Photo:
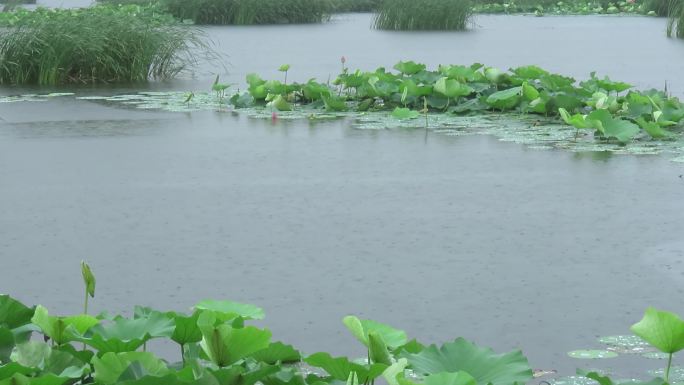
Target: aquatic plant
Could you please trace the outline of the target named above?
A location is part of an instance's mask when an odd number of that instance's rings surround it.
[[[344,318],[343,323],[362,344],[368,353],[368,360],[355,360],[345,357],[335,357],[325,352],[306,354],[289,345],[273,340],[270,329],[250,325],[251,321],[264,319],[264,311],[257,306],[229,301],[205,300],[196,304],[190,313],[164,312],[147,307],[136,306],[131,318],[103,314],[97,317],[82,314],[64,317],[52,315],[41,305],[31,308],[6,295],[0,295],[0,384],[40,384],[53,385],[93,383],[99,385],[185,385],[217,384],[236,385],[284,385],[371,384],[380,377],[402,378],[402,384],[409,385],[424,379],[427,385],[454,383],[435,381],[452,378],[455,371],[461,379],[471,379],[466,385],[508,385],[516,381],[524,383],[533,377],[527,360],[520,351],[500,355],[460,338],[440,346],[426,347],[415,340],[409,341],[406,332],[381,323],[350,316]],[[178,362],[164,361],[146,349],[146,343],[153,340],[172,342],[180,346]],[[319,372],[301,371],[300,362],[316,368]],[[414,369],[419,374],[409,376],[405,369]]]
[[[477,0],[474,6],[474,12],[478,13],[505,14],[512,14],[527,13],[542,16],[546,14],[555,15],[577,15],[600,14],[633,14],[656,15],[665,16],[667,11],[663,15],[661,8],[663,3],[671,0],[620,1],[598,0],[565,1],[547,0],[507,0],[503,1],[497,0]]]
[[[669,383],[669,377],[673,354],[684,349],[684,322],[680,317],[673,313],[664,311],[660,311],[653,308],[648,308],[645,313],[642,320],[635,324],[631,328],[632,332],[646,341],[664,353],[668,354],[668,359],[665,374],[665,381]]]
[[[7,27],[0,31],[0,84],[30,84],[51,85],[69,83],[132,82],[170,78],[193,65],[197,59],[197,51],[210,52],[201,32],[193,28],[163,21],[165,17],[141,17],[127,7],[109,6],[98,6],[75,10],[43,9],[13,13]]]
[[[276,80],[266,81],[254,73],[247,76],[247,93],[232,96],[231,100],[245,100],[248,95],[253,103],[235,105],[241,107],[268,102],[277,109],[293,110],[293,104],[307,105],[311,108],[323,108],[329,112],[355,110],[360,112],[376,110],[392,110],[392,116],[401,120],[415,119],[421,112],[427,116],[429,110],[461,115],[468,115],[510,111],[556,117],[576,129],[576,140],[582,131],[590,130],[597,140],[627,143],[637,137],[647,137],[660,140],[672,139],[681,132],[684,119],[684,105],[677,99],[657,90],[635,91],[630,84],[597,77],[593,72],[589,79],[578,83],[575,79],[551,73],[535,66],[517,67],[506,72],[480,64],[439,66],[436,70],[428,70],[425,65],[411,61],[397,63],[394,67],[396,74],[380,68],[373,72],[351,71],[343,65],[342,72],[330,86],[311,80],[303,84],[296,83],[286,84]]]
[[[684,0],[669,0],[668,15],[667,36],[670,37],[674,36],[680,38],[684,38]]]
[[[328,20],[332,7],[328,0],[290,0],[286,1],[276,0],[161,0],[161,3],[167,11],[175,17],[184,20],[191,20],[197,24],[241,25],[262,24],[313,23],[317,23]]]
[[[372,12],[377,10],[382,2],[382,0],[332,0],[332,11],[337,13],[350,12]]]
[[[468,0],[384,0],[378,10],[373,22],[374,28],[388,30],[465,30],[472,15],[472,3]]]

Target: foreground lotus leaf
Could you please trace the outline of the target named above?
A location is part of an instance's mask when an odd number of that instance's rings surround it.
[[[676,353],[684,348],[684,321],[675,314],[670,312],[656,310],[655,308],[650,307],[646,311],[641,321],[631,326],[632,332],[660,350],[665,353]]]
[[[134,352],[114,353],[110,352],[105,354],[101,357],[94,356],[92,362],[94,369],[94,376],[97,381],[107,385],[113,384],[117,383],[122,375],[128,370],[131,365],[136,365],[130,370],[143,370],[148,374],[160,376],[168,373],[169,371],[165,364],[151,353],[145,352]]]
[[[407,343],[407,336],[405,332],[382,323],[370,320],[362,320],[357,317],[351,315],[344,317],[343,322],[350,332],[362,343],[367,347],[369,346],[369,340],[368,335],[372,332],[376,333],[384,342],[389,348],[396,348]]]
[[[361,383],[366,383],[367,380],[371,380],[380,376],[388,367],[388,365],[378,363],[367,366],[352,362],[347,357],[333,357],[329,354],[324,352],[318,352],[307,357],[303,360],[309,365],[323,369],[334,379],[345,381],[349,378],[350,373],[356,372],[358,378]]]
[[[444,372],[453,372],[464,371],[474,377],[478,384],[483,385],[491,384],[496,385],[509,385],[516,382],[522,383],[533,378],[533,373],[526,359],[519,350],[504,354],[495,354],[491,349],[478,347],[462,338],[458,338],[453,342],[444,344],[440,347],[433,345],[426,348],[420,353],[414,354],[403,352],[399,356],[406,358],[415,371],[424,375],[434,374]]]
[[[195,305],[195,308],[199,310],[210,310],[221,313],[237,316],[246,319],[263,319],[265,316],[264,310],[254,305],[222,300],[203,300]]]

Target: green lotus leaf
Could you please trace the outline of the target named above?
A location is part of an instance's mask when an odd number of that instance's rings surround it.
[[[237,316],[248,320],[253,319],[263,319],[265,316],[263,309],[254,305],[222,300],[204,300],[195,305],[195,308],[199,310],[210,310],[215,312]]]
[[[649,307],[645,312],[642,320],[632,326],[631,331],[664,353],[676,353],[684,348],[684,321],[674,313],[656,310],[655,308]]]
[[[673,133],[661,127],[658,123],[651,121],[646,121],[642,116],[635,120],[637,124],[649,134],[652,138],[659,139],[673,137]]]
[[[428,105],[433,108],[438,109],[444,109],[448,104],[449,100],[447,97],[440,95],[435,94],[428,96],[426,99]]]
[[[201,311],[196,311],[190,316],[178,315],[174,315],[173,318],[175,326],[171,339],[180,345],[184,345],[190,343],[195,343],[201,341],[202,337],[201,331],[197,325],[197,321]]]
[[[86,333],[86,337],[78,339],[99,350],[100,353],[113,352],[117,353],[133,351],[150,339],[160,337],[170,337],[174,334],[175,325],[174,320],[167,315],[159,312],[153,312],[148,318],[128,319],[119,317],[112,322],[105,324],[99,324],[93,327]]]
[[[462,338],[458,338],[453,342],[445,344],[438,348],[435,344],[425,348],[422,352],[415,354],[403,352],[399,356],[407,358],[412,367],[416,372],[427,375],[443,372],[453,372],[464,371],[474,377],[478,384],[485,385],[489,384],[496,385],[509,385],[517,382],[524,383],[532,378],[532,373],[527,360],[520,351],[516,351],[504,354],[495,354],[491,349],[481,348]]]
[[[323,96],[330,96],[331,94],[330,88],[327,85],[318,83],[310,79],[302,88],[302,92],[305,98],[312,101],[321,100]]]
[[[621,143],[626,143],[632,140],[634,136],[640,132],[639,126],[631,122],[617,118],[613,118],[609,111],[605,110],[594,110],[586,118],[586,120],[590,125],[598,130],[605,138],[615,138]]]
[[[500,70],[496,68],[492,67],[487,67],[489,68],[485,68],[484,72],[485,78],[491,82],[492,83],[499,83],[504,77],[504,73]]]
[[[324,101],[326,111],[332,112],[333,111],[346,111],[348,108],[344,98],[338,97],[332,95],[330,96],[322,96],[322,100]]]
[[[356,372],[361,383],[374,379],[380,376],[388,367],[387,365],[376,363],[369,366],[366,366],[351,362],[345,357],[341,357],[333,358],[329,353],[319,352],[306,357],[304,360],[309,365],[323,369],[333,378],[342,381],[348,380],[350,372]]]
[[[646,115],[651,115],[653,111],[653,105],[648,97],[634,92],[630,92],[626,98],[626,116],[635,119],[642,117]]]
[[[34,373],[38,371],[38,369],[24,366],[15,362],[11,362],[4,365],[0,366],[0,381],[5,379],[10,378],[16,374],[28,375],[32,375]]]
[[[94,377],[98,383],[108,385],[117,383],[122,375],[126,372],[133,363],[137,363],[138,368],[144,369],[145,373],[150,375],[161,376],[165,375],[170,372],[163,361],[148,352],[129,352],[117,353],[109,352],[99,357],[95,356],[92,360],[92,364],[94,369]],[[128,373],[129,377],[132,374]]]
[[[249,355],[257,361],[270,364],[274,364],[279,362],[284,363],[292,363],[301,361],[301,353],[292,346],[284,344],[281,342],[273,342],[266,348]]]
[[[271,102],[274,107],[279,111],[290,111],[292,110],[292,106],[286,99],[286,98],[281,95],[277,95],[273,101]]]
[[[389,348],[396,348],[407,343],[407,336],[405,331],[397,329],[385,324],[370,320],[362,320],[354,316],[350,315],[343,318],[343,323],[358,340],[367,347],[369,346],[369,341],[368,337],[369,333],[374,332],[378,334]]]
[[[290,65],[288,64],[285,64],[281,65],[278,69],[278,71],[285,72],[289,70],[290,69]]]
[[[550,91],[560,91],[566,89],[570,87],[575,83],[575,79],[555,74],[544,74],[539,77],[539,80],[543,88],[545,88]]]
[[[542,69],[539,67],[532,65],[525,66],[514,68],[516,69],[511,69],[511,72],[521,79],[530,80],[535,80],[539,79],[543,76],[550,75],[547,71]]]
[[[40,341],[29,341],[25,343],[17,345],[11,356],[11,360],[18,363],[23,366],[28,367],[41,369],[45,367],[45,363],[51,352],[51,348],[47,343]]]
[[[405,378],[405,369],[408,365],[408,361],[404,358],[400,358],[397,362],[386,368],[382,374],[383,378],[387,381],[388,385],[416,385],[415,383]]]
[[[449,98],[457,98],[457,97],[470,95],[473,91],[473,89],[467,85],[459,82],[459,81],[443,77],[436,82],[434,86],[434,91],[444,95]]]
[[[394,65],[393,68],[405,75],[411,75],[419,72],[425,70],[426,66],[423,64],[416,63],[412,61],[403,62],[401,61]]]
[[[249,92],[245,92],[241,94],[234,94],[228,101],[237,108],[244,108],[251,107],[254,103],[255,99]]]
[[[0,326],[5,325],[8,329],[13,329],[30,323],[34,312],[34,308],[29,308],[20,302],[12,298],[8,295],[0,295]]]
[[[425,385],[477,385],[476,380],[469,374],[463,371],[453,373],[449,372],[445,372],[433,374],[426,377],[423,383]]]
[[[8,362],[11,353],[15,345],[15,340],[14,335],[10,329],[4,327],[0,327],[0,363]]]
[[[255,87],[260,86],[266,83],[266,81],[262,79],[259,75],[253,73],[249,73],[251,74],[246,75],[246,80],[250,87]]]
[[[522,87],[522,94],[525,99],[529,101],[532,101],[538,98],[540,94],[539,93],[536,88],[535,88],[527,83],[529,82],[523,82]]]
[[[396,107],[391,114],[391,116],[397,119],[401,120],[405,120],[414,119],[421,115],[418,111],[411,110],[408,108],[404,108]]]
[[[439,70],[442,74],[451,79],[453,79],[463,83],[467,82],[471,82],[475,81],[479,79],[479,74],[475,69],[468,67],[460,65],[451,65],[449,66],[440,66]]]
[[[116,385],[187,385],[193,381],[191,381],[179,378],[176,373],[173,373],[162,376],[156,376],[146,375],[139,378],[133,379],[121,380],[116,382]],[[196,384],[205,384],[200,381],[197,381]],[[207,385],[212,383],[206,382]],[[211,385],[219,385],[217,383]]]
[[[586,116],[581,114],[576,114],[571,116],[568,111],[563,108],[559,108],[559,113],[561,117],[565,123],[579,129],[589,128],[590,126],[586,121]]]
[[[584,102],[583,99],[573,94],[563,92],[559,92],[552,96],[551,100],[556,108],[563,108],[569,111],[574,111],[584,106]]]
[[[221,323],[213,312],[202,312],[199,317],[198,324],[203,336],[200,345],[207,356],[213,363],[220,367],[225,367],[243,358],[268,347],[272,332],[254,327],[234,328],[226,323]]]
[[[504,90],[495,92],[487,97],[486,102],[488,104],[492,107],[498,109],[505,110],[512,109],[516,107],[520,101],[522,92],[522,86],[517,86]]]
[[[388,348],[384,341],[383,337],[376,331],[368,331],[368,350],[370,361],[373,363],[379,363],[384,364],[388,366],[392,364],[392,360],[389,353]]]
[[[49,374],[38,377],[28,377],[22,374],[18,373],[9,378],[0,381],[0,385],[62,385],[71,379],[63,377],[59,377],[53,374]]]
[[[47,309],[41,305],[38,305],[32,318],[32,322],[41,329],[43,333],[52,339],[59,345],[72,341],[76,341],[91,328],[100,322],[97,318],[87,315],[79,315],[67,317],[62,317],[50,316]]]

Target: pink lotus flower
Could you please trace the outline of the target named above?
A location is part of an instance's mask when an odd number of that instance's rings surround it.
[[[272,121],[273,122],[277,121],[277,119],[278,117],[276,112],[274,112],[276,111],[272,112],[272,117],[271,115]]]
[[[342,56],[341,59],[341,63],[344,64],[346,63],[346,59],[345,56]]]

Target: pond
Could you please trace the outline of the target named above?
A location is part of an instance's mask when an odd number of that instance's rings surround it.
[[[395,325],[424,342],[440,342],[462,336],[499,351],[522,347],[532,366],[572,374],[575,368],[606,364],[568,359],[566,351],[602,347],[595,339],[602,335],[625,334],[649,304],[682,314],[684,238],[684,165],[662,157],[540,150],[486,136],[451,136],[417,129],[358,130],[347,120],[323,122],[257,120],[228,112],[176,113],[138,110],[65,96],[38,103],[0,104],[0,289],[28,303],[42,303],[56,313],[78,313],[82,302],[78,262],[88,260],[99,280],[93,310],[130,311],[135,304],[182,310],[205,298],[229,299],[262,305],[275,337],[311,352],[324,350],[356,357],[365,354],[340,323],[350,313]],[[684,44],[664,37],[664,20],[638,17],[477,17],[475,30],[465,33],[392,33],[369,30],[370,15],[343,15],[322,26],[208,27],[208,34],[229,57],[228,80],[241,84],[248,71],[276,78],[278,65],[289,62],[293,79],[324,78],[338,71],[342,54],[351,68],[370,69],[408,59],[434,64],[480,62],[502,67],[532,64],[581,78],[593,70],[644,88],[668,85],[674,94],[684,95],[684,81],[680,75]],[[204,64],[197,78],[134,89],[206,90],[217,69]],[[637,376],[663,363],[626,357],[611,362],[620,374]],[[133,91],[125,88],[66,89],[84,95],[118,94]],[[2,88],[0,95],[29,93],[32,89]]]

